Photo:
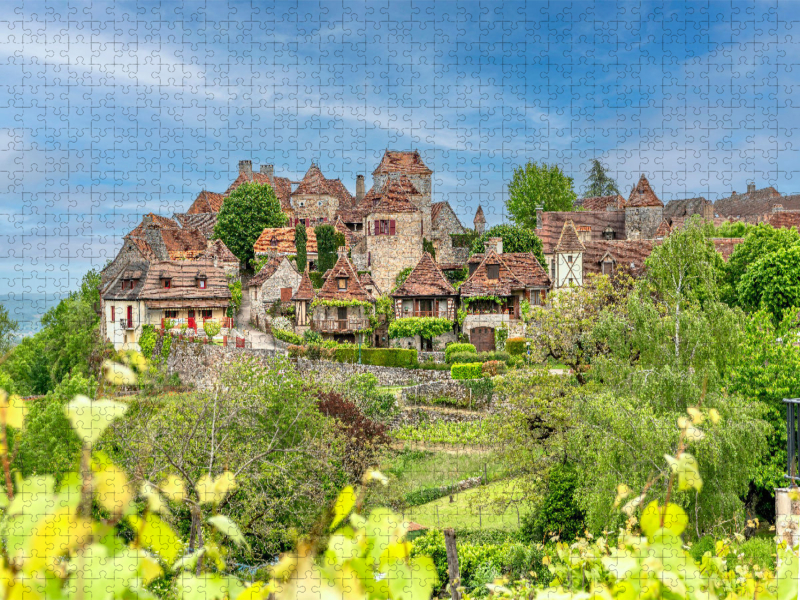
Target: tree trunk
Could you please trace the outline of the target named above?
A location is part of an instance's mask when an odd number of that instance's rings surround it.
[[[460,600],[460,595],[457,589],[460,584],[459,568],[455,534],[454,529],[448,528],[444,530],[448,570],[448,574],[450,583],[451,595],[451,600]]]

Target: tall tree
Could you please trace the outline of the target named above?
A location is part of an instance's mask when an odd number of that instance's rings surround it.
[[[307,234],[305,226],[303,223],[298,223],[296,227],[295,236],[296,260],[296,264],[297,268],[301,273],[305,271],[307,262]]]
[[[520,226],[502,224],[494,226],[473,241],[470,250],[470,254],[483,253],[485,250],[485,243],[488,238],[499,237],[503,239],[503,252],[532,252],[542,266],[546,269],[546,264],[541,240],[532,229]]]
[[[620,193],[614,179],[608,176],[604,165],[598,159],[592,159],[588,176],[585,182],[586,187],[585,192],[586,197],[607,196]]]
[[[751,310],[764,309],[771,314],[776,323],[780,322],[787,311],[793,307],[800,307],[800,245],[794,245],[765,255],[748,268],[737,287],[739,301],[743,308]]]
[[[0,305],[0,357],[10,350],[13,342],[13,336],[19,327],[18,321],[11,319],[9,312],[3,305]]]
[[[323,273],[335,265],[337,258],[337,247],[336,232],[334,227],[330,225],[320,225],[314,229],[317,242],[318,260],[318,272]]]
[[[509,197],[506,203],[506,207],[514,222],[518,225],[534,229],[536,225],[536,207],[542,207],[546,211],[574,211],[574,202],[576,195],[573,189],[573,179],[565,175],[557,165],[538,164],[532,161],[514,170],[512,179],[508,186]]]
[[[214,232],[214,237],[222,240],[231,251],[240,260],[242,265],[250,265],[254,258],[254,244],[265,228],[283,227],[287,221],[287,217],[281,210],[281,206],[272,187],[267,184],[249,182],[239,186],[226,198],[218,215],[217,222]]]

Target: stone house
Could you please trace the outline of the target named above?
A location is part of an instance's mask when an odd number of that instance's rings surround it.
[[[327,179],[316,164],[312,163],[309,169],[302,180],[291,194],[290,200],[293,213],[293,224],[300,222],[304,223],[308,228],[321,224],[335,222],[339,211],[351,209],[354,205],[355,201],[343,184],[339,179]]]
[[[315,299],[312,303],[312,328],[325,337],[343,341],[357,341],[362,333],[371,327],[369,317],[374,311],[375,298],[363,286],[354,265],[347,257],[347,251],[343,248],[339,248],[337,261],[325,280],[322,287],[317,291]]]
[[[467,312],[461,329],[479,351],[495,349],[495,330],[502,327],[508,329],[509,336],[524,335],[524,324],[521,320],[521,302],[526,299],[531,305],[542,305],[546,303],[547,293],[551,286],[550,278],[532,253],[503,253],[502,238],[491,238],[486,241],[486,253],[473,255],[468,263],[470,275],[459,289],[463,311]]]
[[[447,343],[456,341],[455,328],[458,293],[443,274],[430,254],[425,252],[420,260],[400,287],[391,294],[394,304],[395,319],[432,317],[448,319],[453,322],[453,330],[431,339],[423,339],[419,336],[399,338],[392,340],[392,346],[407,348],[415,348],[419,350],[442,350]]]
[[[155,261],[143,264],[141,268],[125,268],[102,290],[103,305],[102,320],[105,324],[106,338],[110,340],[116,349],[139,349],[136,345],[146,324],[162,329],[168,319],[176,326],[184,325],[195,331],[202,330],[203,323],[209,320],[217,321],[221,327],[229,323],[224,319],[231,300],[231,294],[224,272],[209,261],[175,260],[171,261]]]
[[[260,258],[270,256],[296,256],[296,250],[295,239],[296,227],[283,227],[281,228],[265,228],[257,240],[254,245],[254,251],[256,258]],[[311,264],[315,264],[318,258],[318,253],[316,236],[313,228],[306,228],[307,239],[306,246],[307,261]]]
[[[257,327],[267,322],[267,313],[272,306],[279,301],[284,304],[290,304],[294,295],[300,284],[302,277],[292,262],[284,255],[273,255],[261,269],[247,284],[247,292],[250,296],[251,318]]]
[[[663,210],[664,206],[653,190],[647,178],[642,174],[638,183],[634,186],[628,199],[625,203],[625,227],[627,239],[653,239],[657,230],[663,219]]]

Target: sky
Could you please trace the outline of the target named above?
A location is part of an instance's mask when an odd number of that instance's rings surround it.
[[[18,304],[35,297],[55,298],[76,287],[89,268],[101,269],[121,246],[122,238],[148,211],[167,216],[186,210],[202,188],[223,193],[237,173],[238,160],[275,165],[276,174],[298,180],[315,161],[328,178],[340,177],[353,194],[358,173],[368,181],[385,149],[418,149],[433,172],[433,201],[448,200],[468,227],[480,203],[490,224],[503,222],[507,185],[514,168],[529,161],[557,164],[573,178],[580,196],[590,159],[601,159],[626,195],[644,172],[662,201],[700,196],[713,200],[745,189],[749,181],[787,193],[800,193],[800,143],[792,138],[800,123],[795,86],[800,92],[800,3],[776,2],[372,2],[35,2],[4,0],[0,7],[0,292]]]

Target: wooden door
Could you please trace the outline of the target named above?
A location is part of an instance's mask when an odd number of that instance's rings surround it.
[[[197,327],[195,319],[195,311],[193,310],[188,310],[187,316],[188,318],[188,328],[195,329],[196,331]]]
[[[475,347],[478,352],[485,352],[495,350],[494,329],[489,327],[475,327],[470,332],[470,341]]]
[[[347,307],[338,307],[337,312],[338,310],[337,318],[338,316],[338,328],[342,330],[347,329]]]

